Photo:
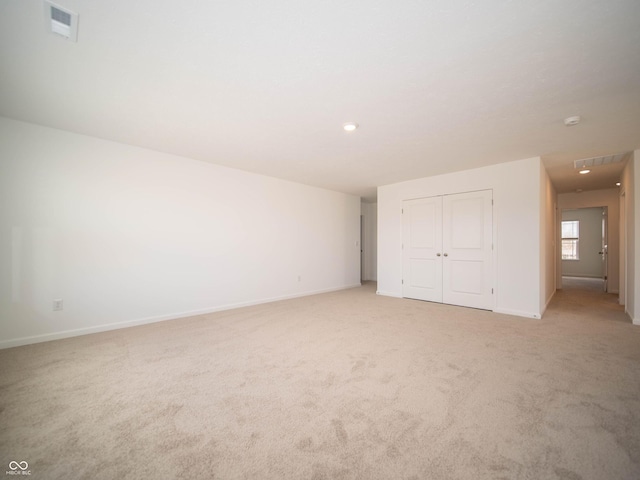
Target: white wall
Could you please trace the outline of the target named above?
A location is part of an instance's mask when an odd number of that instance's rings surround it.
[[[541,248],[541,278],[542,284],[540,290],[541,294],[540,305],[541,311],[543,314],[556,291],[556,266],[557,244],[556,240],[557,208],[557,193],[544,166],[541,163],[541,197],[544,201],[541,204],[541,234],[540,238]]]
[[[541,161],[538,157],[476,169],[425,178],[378,187],[378,294],[402,297],[402,201],[409,199],[487,189],[493,189],[494,205],[494,267],[495,311],[529,317],[539,318],[542,313],[540,301],[543,295],[541,291],[541,201]]]
[[[359,198],[162,153],[0,118],[0,347],[28,343],[343,288],[359,285]],[[64,299],[64,311],[52,312],[52,299]]]
[[[631,194],[632,210],[627,218],[633,218],[633,224],[628,227],[632,235],[627,237],[629,246],[626,251],[630,253],[630,257],[627,263],[630,271],[627,276],[631,283],[627,289],[628,294],[633,297],[632,311],[630,311],[633,324],[640,325],[640,281],[639,277],[640,271],[640,235],[638,231],[640,227],[640,196],[635,191],[637,185],[640,185],[640,169],[637,162],[640,162],[640,150],[635,150],[631,160],[633,166],[632,169],[633,186],[631,188]]]
[[[632,155],[623,172],[620,189],[621,201],[625,203],[622,209],[626,222],[622,229],[626,237],[621,243],[624,249],[621,255],[622,270],[626,271],[622,282],[624,290],[625,310],[631,318],[634,324],[640,325],[640,316],[637,309],[640,304],[640,284],[636,277],[636,272],[640,272],[640,245],[636,245],[636,229],[640,222],[640,200],[640,195],[635,195],[635,185],[640,184],[640,170],[635,162],[640,158],[640,150],[636,150]]]
[[[362,202],[361,207],[361,214],[364,220],[364,280],[377,281],[377,203],[368,203]]]
[[[582,193],[568,193],[558,194],[558,207],[561,212],[566,209],[575,209],[607,206],[608,210],[608,231],[609,235],[608,242],[609,250],[608,267],[609,271],[608,278],[608,291],[612,293],[618,293],[620,286],[620,235],[620,225],[619,221],[620,211],[620,195],[622,188],[615,188],[581,192]],[[561,252],[558,252],[557,259],[558,263],[557,280],[559,289],[561,287],[561,277],[562,273],[561,260]],[[558,238],[561,236],[560,229],[558,225]]]
[[[602,249],[602,231],[603,207],[596,207],[592,208],[572,209],[566,209],[562,211],[562,221],[579,221],[578,260],[562,260],[562,275],[567,276],[590,277],[602,278],[603,271],[602,258],[599,253]]]

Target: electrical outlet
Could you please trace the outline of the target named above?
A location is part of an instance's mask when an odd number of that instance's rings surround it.
[[[54,299],[53,302],[53,311],[62,311],[63,309],[63,300],[61,299]]]

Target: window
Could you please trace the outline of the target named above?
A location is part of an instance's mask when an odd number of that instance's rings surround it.
[[[562,238],[561,242],[562,246],[562,260],[579,260],[579,221],[562,221],[561,231],[562,229]]]

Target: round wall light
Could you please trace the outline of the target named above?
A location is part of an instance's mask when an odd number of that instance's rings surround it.
[[[353,122],[349,122],[344,124],[343,125],[343,129],[348,132],[351,132],[356,130],[359,126],[357,123]]]

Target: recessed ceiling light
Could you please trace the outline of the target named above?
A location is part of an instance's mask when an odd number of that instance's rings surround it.
[[[581,118],[580,116],[571,116],[566,118],[565,117],[564,122],[565,126],[572,126],[576,125],[580,122]]]
[[[579,173],[582,174],[586,174],[590,173],[590,170],[588,169],[583,169],[585,170],[580,170]]]
[[[357,123],[353,122],[348,122],[343,125],[343,129],[348,132],[351,132],[357,129],[359,126]]]

